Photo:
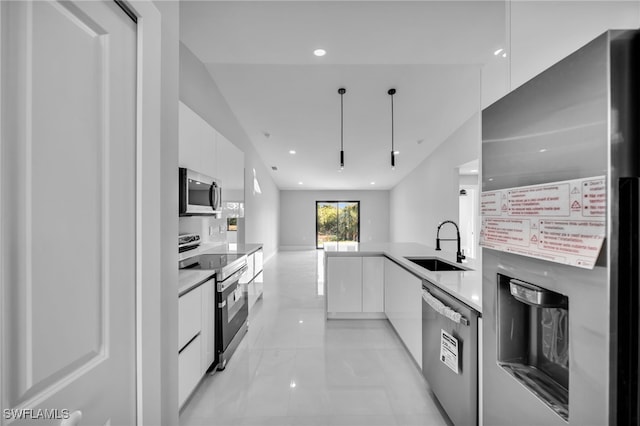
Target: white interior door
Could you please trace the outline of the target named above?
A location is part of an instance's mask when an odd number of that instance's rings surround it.
[[[59,2],[55,1],[1,1],[0,6],[1,84],[1,257],[1,398],[3,413],[0,423],[33,424],[60,424],[61,419],[78,410],[84,414],[78,425],[135,424],[135,302],[136,252],[136,25],[114,1]]]

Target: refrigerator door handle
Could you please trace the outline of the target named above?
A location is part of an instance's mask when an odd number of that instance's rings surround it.
[[[639,371],[640,348],[638,344],[638,337],[640,333],[640,295],[637,284],[640,279],[640,242],[640,179],[636,177],[619,178],[618,186],[619,194],[618,216],[619,224],[617,247],[618,253],[618,264],[610,266],[616,268],[618,293],[617,316],[618,327],[617,348],[617,424],[635,424],[640,416],[639,406],[637,402],[640,398]]]

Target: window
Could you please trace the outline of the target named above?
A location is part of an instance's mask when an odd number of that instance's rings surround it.
[[[332,244],[340,247],[354,245],[359,242],[360,222],[360,201],[316,201],[316,248],[323,248],[328,244]]]

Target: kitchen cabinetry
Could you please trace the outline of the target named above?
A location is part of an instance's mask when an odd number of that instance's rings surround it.
[[[179,314],[178,334],[179,338],[178,353],[178,391],[179,407],[181,407],[198,383],[202,375],[202,343],[203,337],[201,333],[202,329],[202,302],[203,286],[198,286],[178,298]]]
[[[199,382],[202,375],[200,368],[201,354],[201,345],[202,341],[200,333],[196,338],[189,343],[178,355],[178,368],[179,372],[178,379],[178,390],[179,408],[182,407],[187,399]]]
[[[384,258],[380,256],[378,257],[362,257],[362,312],[384,312]]]
[[[246,290],[248,298],[248,306],[250,310],[253,306],[262,295],[263,291],[263,249],[261,248],[247,256],[247,264],[248,268],[239,281]]]
[[[195,112],[183,103],[179,101],[179,166],[191,169],[203,174],[216,178],[218,174],[217,172],[216,147],[217,132],[201,117]]]
[[[327,267],[327,311],[339,313],[352,312],[362,312],[362,257],[329,257]]]
[[[226,217],[244,217],[244,153],[223,135],[211,126],[201,117],[181,101],[179,107],[179,166],[191,169],[216,179],[222,186],[223,211]]]
[[[182,350],[201,330],[202,326],[202,309],[201,305],[202,295],[202,287],[197,287],[181,296],[178,301],[179,307],[179,331],[178,329],[179,343],[178,350]]]
[[[216,355],[215,348],[215,298],[216,284],[215,277],[211,276],[180,295],[178,301],[178,353],[179,407],[181,407],[198,384],[200,380],[215,360]]]
[[[360,314],[381,314],[384,310],[384,262],[382,256],[360,257],[327,257],[327,312],[334,317],[342,317],[334,314],[356,314],[351,317],[366,317],[366,315],[356,315]],[[380,317],[375,315],[372,317]]]
[[[394,262],[385,258],[384,265],[384,301],[385,314],[418,365],[422,368],[422,280],[415,276]]]
[[[244,217],[244,153],[225,137],[218,132],[216,136],[217,168],[217,173],[216,177],[220,180],[222,187],[222,194],[224,217]]]

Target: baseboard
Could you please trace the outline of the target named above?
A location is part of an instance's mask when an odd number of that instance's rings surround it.
[[[297,245],[281,245],[283,246],[279,246],[279,251],[304,251],[315,250],[316,248],[315,246]]]

